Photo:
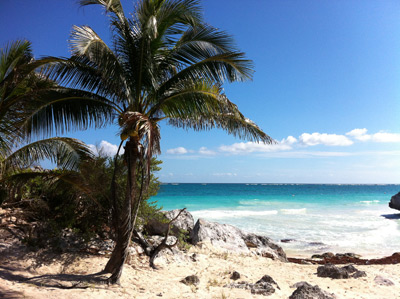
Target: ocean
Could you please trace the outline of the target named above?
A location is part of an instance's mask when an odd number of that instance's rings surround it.
[[[268,236],[278,243],[291,256],[309,256],[313,254],[327,252],[341,253],[352,252],[369,258],[386,256],[396,252],[400,251],[400,212],[389,208],[388,203],[392,195],[400,191],[400,185],[324,185],[302,184],[162,184],[157,196],[153,197],[164,210],[179,209],[186,207],[194,216],[195,222],[199,218],[233,225],[247,232],[251,232]]]

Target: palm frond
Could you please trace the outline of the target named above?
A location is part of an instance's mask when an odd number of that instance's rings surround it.
[[[61,137],[52,138],[40,140],[26,145],[18,149],[6,158],[3,163],[5,172],[12,172],[18,170],[25,169],[42,160],[48,159],[54,163],[60,168],[74,170],[78,169],[79,163],[83,160],[89,159],[93,157],[93,154],[90,150],[87,145],[76,139]]]
[[[22,121],[19,125],[27,136],[33,135],[46,136],[50,135],[55,132],[63,134],[65,131],[76,130],[83,130],[91,127],[100,128],[112,122],[114,118],[114,114],[118,108],[116,105],[107,99],[85,91],[59,87],[54,89],[43,90],[40,95],[40,99],[36,99],[24,111]]]

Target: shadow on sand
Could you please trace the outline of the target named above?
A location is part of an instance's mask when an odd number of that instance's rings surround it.
[[[46,250],[35,252],[30,251],[24,246],[17,244],[13,245],[0,253],[0,279],[16,282],[30,284],[40,287],[44,287],[66,289],[78,288],[82,289],[99,287],[106,284],[108,276],[106,273],[102,272],[91,274],[67,274],[63,273],[69,266],[84,255],[77,253],[59,254]],[[36,276],[16,274],[15,273],[30,270],[19,265],[18,261],[32,259],[32,264],[30,268],[34,268],[50,265],[56,261],[61,264],[62,269],[60,274],[49,274]],[[21,298],[21,293],[4,289],[0,288],[0,298]]]
[[[29,277],[17,274],[12,274],[19,269],[11,267],[0,266],[0,278],[10,281],[35,285],[39,287],[57,288],[64,289],[70,289],[74,288],[81,289],[92,288],[96,288],[96,286],[105,285],[106,283],[106,278],[105,273],[101,272],[93,274],[84,275],[68,274],[52,274]],[[0,298],[13,298],[11,293],[9,296],[3,297],[0,296]],[[21,294],[15,294],[14,297]]]

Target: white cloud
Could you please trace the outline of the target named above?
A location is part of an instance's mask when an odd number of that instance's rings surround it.
[[[400,134],[398,133],[391,133],[383,132],[379,132],[372,135],[372,140],[375,142],[382,142],[386,143],[387,142],[391,142],[395,143],[396,142],[400,142]]]
[[[213,151],[208,149],[205,147],[201,147],[199,150],[199,154],[204,155],[214,155],[217,153]]]
[[[306,133],[302,133],[304,134],[300,135],[299,140],[300,144],[307,146],[323,145],[330,146],[348,146],[353,144],[354,143],[350,139],[343,135],[320,133],[311,133],[313,134]]]
[[[118,146],[107,141],[103,140],[102,140],[99,145],[95,145],[91,144],[88,145],[91,150],[96,154],[102,153],[103,154],[110,157],[115,156],[118,150]],[[124,152],[123,146],[122,148],[121,146],[120,154],[123,154]]]
[[[272,152],[279,151],[288,150],[292,149],[291,145],[293,141],[294,137],[290,138],[290,140],[288,136],[289,141],[285,139],[275,144],[267,144],[251,142],[247,142],[235,143],[231,145],[223,145],[219,147],[220,152],[225,152],[233,154],[237,154],[257,152]]]
[[[174,154],[172,155],[179,154],[177,155],[181,154],[185,154],[188,153],[188,150],[183,147],[179,147],[172,149],[168,149],[167,152],[169,154]]]
[[[345,134],[352,137],[360,141],[371,141],[379,143],[393,143],[400,142],[400,134],[398,133],[390,133],[382,131],[379,132],[374,134],[367,134],[368,129],[365,128],[361,129],[355,129]]]

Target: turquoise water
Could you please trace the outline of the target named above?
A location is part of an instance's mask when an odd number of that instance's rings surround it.
[[[389,208],[388,203],[392,195],[400,191],[400,185],[314,185],[292,184],[163,184],[155,199],[165,210],[176,209],[186,207],[195,217],[234,225],[248,232],[252,232],[269,236],[277,242],[291,255],[307,256],[314,253],[320,253],[330,251],[338,253],[355,252],[367,257],[377,257],[391,254],[400,250],[400,212]],[[286,243],[280,241],[284,239],[292,239],[293,241]]]

